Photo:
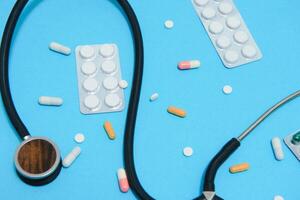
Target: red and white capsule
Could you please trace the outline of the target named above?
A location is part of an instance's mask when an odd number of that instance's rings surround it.
[[[183,61],[179,63],[178,64],[178,68],[181,70],[186,70],[190,69],[199,68],[201,64],[202,63],[198,60],[192,60],[188,61]]]
[[[120,168],[117,173],[118,179],[120,190],[124,193],[128,192],[129,190],[129,185],[125,169],[121,168]]]

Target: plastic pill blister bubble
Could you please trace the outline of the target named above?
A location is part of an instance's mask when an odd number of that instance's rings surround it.
[[[255,41],[253,37],[249,31],[243,19],[238,10],[234,4],[232,0],[192,0],[193,5],[205,28],[222,61],[227,68],[232,68],[248,63],[258,60],[262,58],[262,54]]]
[[[84,114],[89,114],[111,112],[115,112],[123,110],[125,105],[124,98],[124,94],[123,89],[119,86],[119,82],[122,81],[119,55],[119,51],[117,45],[113,44],[104,44],[102,45],[92,45],[78,46],[76,49],[77,73],[78,75],[78,84],[80,103],[80,111]]]

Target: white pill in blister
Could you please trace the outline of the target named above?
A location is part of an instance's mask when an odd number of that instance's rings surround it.
[[[92,109],[96,109],[98,106],[99,108],[100,102],[97,96],[95,95],[90,95],[86,97],[84,101],[84,104],[87,108]]]
[[[189,157],[193,155],[193,149],[190,147],[185,147],[183,150],[183,152],[184,156]]]
[[[97,71],[97,67],[96,67],[95,63],[91,62],[87,62],[83,64],[81,68],[81,71],[86,75],[92,75]]]
[[[284,155],[281,143],[281,139],[278,137],[274,137],[271,142],[274,154],[276,159],[280,161],[284,159]]]
[[[120,80],[119,83],[119,87],[123,89],[127,88],[128,86],[128,82],[125,80]]]
[[[79,133],[75,135],[74,138],[75,142],[78,143],[83,143],[85,141],[85,137],[84,134],[80,133]]]
[[[81,149],[80,147],[76,147],[64,158],[62,163],[64,168],[70,167],[72,164],[80,154],[81,153]]]
[[[206,4],[210,1],[208,0],[194,0],[194,3],[198,6],[203,6],[208,5]]]
[[[56,52],[66,55],[70,55],[71,53],[71,49],[68,47],[63,45],[56,42],[51,42],[49,46],[49,49]]]
[[[108,105],[110,107],[115,107],[119,105],[120,105],[121,101],[120,97],[116,94],[109,94],[105,97],[105,101],[106,105]]]
[[[250,59],[251,58],[255,57],[257,55],[257,51],[256,48],[250,45],[246,45],[248,46],[243,47],[242,51],[242,55],[245,57]]]
[[[103,85],[104,87],[109,90],[113,90],[117,88],[118,86],[118,80],[114,77],[109,77],[105,79],[104,78]]]
[[[55,106],[61,106],[63,103],[63,99],[59,97],[58,97],[43,96],[39,97],[39,103],[40,105]]]
[[[216,12],[213,8],[207,7],[209,8],[205,8],[202,12],[202,16],[207,19],[211,19],[216,16]]]
[[[110,57],[114,55],[115,50],[113,45],[111,45],[105,44],[107,45],[102,45],[100,49],[100,54],[104,57]]]
[[[227,3],[220,3],[219,7],[219,11],[223,14],[230,14],[233,10],[233,6],[231,4]]]
[[[235,33],[234,36],[234,40],[239,43],[242,44],[246,43],[249,39],[249,37],[247,33],[243,31],[239,31]]]
[[[80,50],[80,55],[84,58],[86,59],[91,58],[95,55],[95,51],[93,47],[91,46],[83,46]]]
[[[116,66],[115,62],[114,62],[110,60],[106,61],[103,62],[101,67],[104,72],[108,74],[112,73],[116,70],[117,66]]]
[[[224,59],[229,63],[233,63],[237,62],[239,58],[239,55],[236,51],[230,50],[226,52],[224,56]]]
[[[98,88],[98,82],[97,80],[93,78],[88,78],[90,79],[86,79],[83,83],[83,86],[85,90],[89,92],[93,92],[97,90]]]
[[[221,36],[217,39],[216,43],[219,48],[224,49],[228,48],[231,44],[231,40],[227,37],[225,36]]]
[[[218,34],[222,32],[224,28],[224,26],[219,22],[212,22],[209,26],[209,31],[214,34]]]
[[[278,195],[277,194],[274,198],[274,200],[284,200],[284,198],[282,196]]]
[[[233,92],[233,88],[229,85],[225,85],[223,88],[223,93],[226,94],[231,94]]]
[[[236,17],[230,17],[226,20],[226,24],[229,28],[234,29],[236,29],[240,27],[241,23],[240,19],[239,19]]]
[[[166,20],[164,24],[165,26],[166,27],[164,28],[171,29],[174,27],[174,22],[171,20]]]

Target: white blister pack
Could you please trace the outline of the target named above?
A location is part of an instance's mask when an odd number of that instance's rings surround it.
[[[77,64],[78,84],[80,104],[80,111],[84,114],[90,114],[110,112],[115,112],[123,110],[125,105],[124,98],[124,94],[123,89],[119,87],[119,81],[122,81],[119,55],[119,51],[117,45],[113,44],[105,44],[101,45],[94,45],[76,46],[76,58]]]
[[[202,23],[206,30],[222,61],[227,68],[232,68],[251,62],[256,61],[262,58],[262,54],[255,41],[252,35],[249,31],[243,19],[238,10],[234,4],[232,0],[192,0],[195,9],[202,22]]]

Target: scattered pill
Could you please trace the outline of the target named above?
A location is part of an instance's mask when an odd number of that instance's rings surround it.
[[[63,45],[56,42],[51,42],[49,46],[49,49],[56,52],[66,55],[70,55],[71,53],[71,49],[68,47]]]
[[[116,135],[111,123],[108,121],[107,120],[104,124],[104,128],[108,136],[111,140],[114,140],[116,137]]]
[[[150,96],[150,101],[154,101],[158,99],[159,98],[159,94],[157,93],[155,93]]]
[[[43,96],[39,97],[39,103],[40,105],[55,106],[61,106],[63,103],[63,99],[59,97],[58,97]]]
[[[193,60],[189,61],[183,61],[179,63],[178,64],[178,68],[181,70],[186,70],[190,69],[199,68],[201,64],[202,63],[198,60]]]
[[[229,168],[231,169],[229,169],[231,173],[236,173],[243,172],[249,169],[250,167],[251,166],[247,163],[243,163],[241,164],[235,165],[231,167]]]
[[[80,154],[81,152],[81,148],[77,146],[78,147],[76,147],[64,158],[63,163],[63,167],[67,168],[71,166],[72,164]]]
[[[75,142],[78,143],[83,143],[85,141],[85,137],[84,134],[80,133],[79,133],[75,135],[74,138]]]
[[[274,200],[283,200],[285,199],[281,196],[279,195],[275,195],[277,196],[274,196]]]
[[[284,159],[284,155],[281,143],[281,139],[278,137],[274,137],[271,142],[274,154],[276,159],[280,161]]]
[[[193,155],[193,149],[190,147],[185,147],[183,150],[183,152],[184,156],[189,157]]]
[[[172,29],[174,26],[174,22],[171,20],[166,20],[164,24],[167,29]]]
[[[119,87],[123,89],[127,88],[128,86],[128,82],[125,80],[120,80],[119,83]]]
[[[169,106],[167,110],[169,113],[182,118],[186,117],[186,111],[182,109],[172,106]]]
[[[118,169],[117,173],[118,181],[120,189],[123,193],[125,193],[129,191],[129,185],[125,169],[121,168],[119,169]]]
[[[233,92],[233,88],[229,85],[225,85],[223,88],[223,93],[226,94],[231,94]]]

